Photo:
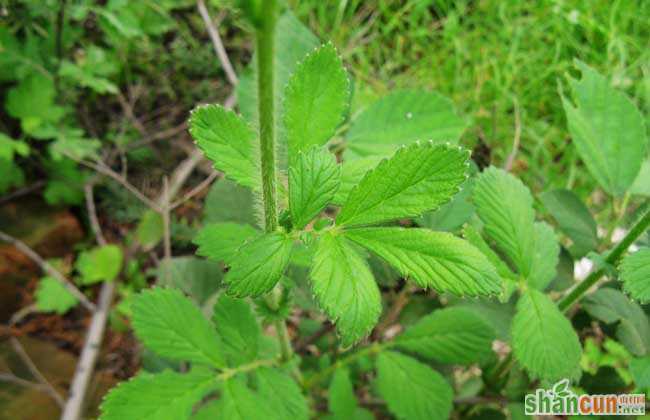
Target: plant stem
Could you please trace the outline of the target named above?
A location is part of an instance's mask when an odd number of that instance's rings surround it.
[[[276,15],[276,0],[262,0],[261,20],[256,37],[257,49],[259,118],[262,188],[264,209],[265,231],[270,232],[275,231],[278,225],[276,193],[275,131],[274,110],[274,46]]]
[[[332,374],[338,369],[348,365],[365,355],[374,355],[394,344],[392,342],[378,343],[380,342],[375,342],[370,345],[359,350],[337,361],[325,369],[315,374],[305,381],[304,388],[308,390],[319,383],[319,382]]]
[[[616,265],[626,251],[636,240],[639,236],[645,232],[650,225],[650,208],[646,208],[644,215],[638,221],[627,234],[605,258],[605,262],[610,265]],[[561,311],[566,311],[584,295],[605,273],[605,267],[601,267],[594,271],[584,280],[575,286],[568,295],[567,295],[557,304]]]
[[[257,53],[260,145],[262,192],[264,210],[265,232],[274,232],[278,226],[276,191],[275,129],[274,112],[274,55],[275,33],[277,6],[276,0],[262,0],[261,21],[256,33]],[[274,325],[280,344],[282,360],[287,363],[293,356],[293,352],[285,321],[275,320]],[[268,301],[272,307],[277,307],[281,292],[278,285],[269,296]]]

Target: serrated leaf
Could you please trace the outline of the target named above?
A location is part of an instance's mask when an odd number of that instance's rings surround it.
[[[591,316],[608,324],[617,323],[616,336],[619,341],[632,353],[637,356],[642,356],[650,352],[650,321],[641,307],[637,303],[630,301],[621,291],[610,288],[602,288],[585,297],[582,302],[582,306]]]
[[[445,232],[434,232],[426,229],[414,228],[410,229],[394,227],[385,228],[360,228],[346,231],[345,236],[351,240],[374,252],[395,267],[406,277],[413,279],[418,285],[424,288],[431,287],[439,291],[472,296],[494,294],[500,291],[500,280],[493,266],[481,252],[465,241]]]
[[[394,92],[376,102],[367,108],[351,122],[350,128],[346,136],[348,150],[355,156],[380,155],[389,155],[401,145],[411,143],[417,140],[424,141],[430,140],[435,143],[448,142],[456,143],[467,126],[466,120],[458,116],[451,101],[438,93],[408,90]]]
[[[279,419],[275,414],[269,405],[267,399],[247,386],[245,382],[239,377],[235,377],[226,381],[222,389],[222,394],[218,410],[219,414],[218,419],[229,420],[247,420],[259,418],[272,420]]]
[[[496,336],[493,329],[478,313],[467,308],[457,307],[452,307],[435,311],[429,315],[420,319],[416,324],[410,327],[394,341],[396,347],[442,363],[457,364],[469,364],[486,360],[492,353],[491,345]]]
[[[435,211],[427,212],[417,219],[416,222],[419,226],[438,231],[454,232],[461,228],[474,214],[474,208],[469,200],[471,196],[471,192],[473,185],[473,181],[469,179],[461,185],[461,189],[459,193],[454,196],[451,201],[443,205]]]
[[[289,155],[290,165],[300,152],[306,152],[313,146],[322,146],[332,137],[337,127],[342,121],[343,115],[347,108],[350,94],[349,82],[346,72],[335,48],[331,43],[327,43],[307,55],[294,71],[285,89],[284,118]]]
[[[333,419],[349,419],[354,418],[354,414],[357,409],[358,405],[351,380],[349,370],[345,367],[341,367],[336,369],[332,377],[328,390],[328,406],[329,412],[333,414]]]
[[[128,381],[123,382],[109,392],[102,403],[100,420],[122,420],[127,419],[150,420],[174,420],[190,418],[192,409],[215,384],[217,380],[213,372],[202,370],[195,370],[185,374],[167,371],[157,374],[141,373]]]
[[[512,322],[512,346],[515,357],[533,377],[554,381],[564,378],[571,377],[579,364],[581,353],[581,347],[577,336],[570,322],[559,310],[553,301],[544,294],[536,290],[531,289],[522,294],[517,305],[517,310]]]
[[[44,124],[57,122],[64,116],[64,109],[55,105],[54,101],[56,92],[53,79],[46,76],[38,72],[32,72],[30,75],[21,80],[18,85],[8,90],[6,98],[5,107],[9,115],[20,120],[23,131],[32,134],[37,132]]]
[[[151,350],[159,355],[173,360],[188,361],[222,368],[226,366],[222,352],[222,344],[211,322],[205,318],[198,307],[178,290],[162,288],[153,288],[140,293],[134,300],[132,305],[133,317],[132,322],[136,336]]]
[[[55,312],[59,314],[64,314],[70,309],[78,304],[78,299],[73,295],[58,281],[52,277],[46,276],[40,280],[35,293],[36,306],[39,311],[48,312]]]
[[[321,307],[336,325],[344,346],[348,346],[360,340],[368,335],[377,322],[382,309],[380,293],[370,270],[364,258],[356,251],[345,237],[328,231],[320,238],[312,264],[310,275],[313,291]]]
[[[306,420],[309,419],[309,410],[307,402],[300,388],[289,375],[280,370],[266,367],[260,367],[255,372],[255,377],[258,393],[266,400],[269,407],[278,419]]]
[[[249,225],[225,222],[208,224],[201,229],[193,241],[198,247],[196,254],[210,259],[216,261],[222,261],[229,263],[236,254],[237,250],[247,241],[261,233]]]
[[[157,244],[162,240],[164,233],[164,228],[163,219],[160,213],[148,208],[143,214],[135,232],[136,237],[139,243],[143,245],[143,247],[148,248],[154,247]]]
[[[512,264],[517,268],[520,275],[527,277],[530,271],[535,251],[535,242],[533,200],[529,190],[523,183],[512,175],[498,168],[490,167],[478,176],[474,186],[473,199],[477,214],[484,224],[484,232],[495,242],[497,246],[509,259]]]
[[[540,195],[540,199],[546,208],[558,223],[561,230],[569,236],[573,243],[571,251],[576,258],[580,258],[596,248],[598,244],[597,231],[596,223],[589,211],[582,201],[571,191],[563,189],[548,191]]]
[[[223,352],[228,362],[229,366],[237,366],[255,360],[258,354],[261,330],[249,304],[245,301],[241,299],[236,299],[222,294],[214,307],[213,321],[223,344]]]
[[[113,281],[119,274],[121,270],[123,256],[120,247],[116,245],[109,244],[86,251],[82,252],[78,257],[75,266],[80,275],[80,284],[92,284],[103,281]]]
[[[333,198],[339,186],[340,169],[333,154],[324,149],[315,147],[305,153],[298,152],[293,164],[289,167],[289,203],[292,223],[295,229],[301,229],[320,213]]]
[[[216,169],[224,172],[226,176],[244,186],[255,189],[260,185],[256,156],[256,133],[241,117],[219,105],[198,106],[192,113],[189,122],[189,130],[197,145],[204,153],[206,157],[213,162]]]
[[[633,298],[645,303],[650,301],[650,248],[644,247],[633,253],[626,256],[622,261],[620,267],[620,278],[623,283],[623,287],[626,293]]]
[[[226,179],[222,179],[214,183],[210,189],[206,198],[203,211],[204,213],[204,223],[234,222],[241,224],[247,224],[255,226],[257,221],[254,209],[254,200],[252,191]]]
[[[421,144],[417,143],[406,147],[400,148],[392,157],[379,163],[376,168],[366,174],[360,182],[351,192],[336,219],[337,226],[350,226],[368,224],[397,219],[417,216],[428,210],[433,210],[448,201],[459,189],[460,184],[466,179],[468,153],[459,148],[428,143]]]
[[[184,292],[198,304],[202,304],[215,294],[222,283],[223,273],[221,266],[215,262],[190,256],[184,256],[182,257],[174,257],[168,260],[163,260],[157,270],[158,280],[159,285],[177,288]]]
[[[387,404],[390,412],[400,419],[411,420],[419,420],[448,419],[452,406],[453,390],[444,378],[430,367],[410,357],[391,351],[384,351],[377,356],[377,388],[380,394]]]
[[[516,281],[517,277],[510,269],[506,263],[495,253],[485,241],[478,230],[474,226],[467,224],[463,230],[463,237],[471,244],[483,253],[494,267],[501,278],[512,281]]]
[[[526,283],[538,290],[543,291],[555,277],[557,270],[556,270],[559,260],[560,247],[553,229],[547,224],[543,222],[534,222],[534,253],[529,275],[526,279]]]
[[[370,156],[363,158],[349,160],[342,163],[341,168],[340,185],[331,203],[341,206],[345,203],[350,193],[353,189],[369,171],[376,167],[382,159],[380,156]]]
[[[569,79],[575,105],[562,95],[562,101],[567,118],[568,127],[577,150],[590,173],[607,192],[619,197],[631,186],[638,174],[645,155],[647,144],[645,124],[640,112],[625,94],[611,87],[606,78],[581,61],[576,60],[575,64],[582,74],[581,80]]]
[[[640,358],[634,358],[630,360],[629,367],[630,372],[635,381],[635,385],[640,389],[650,389],[650,355]]]
[[[255,237],[241,246],[230,262],[231,267],[224,280],[228,285],[228,293],[237,297],[252,296],[258,296],[271,290],[280,279],[289,263],[293,242],[290,237],[282,233],[269,233]]]

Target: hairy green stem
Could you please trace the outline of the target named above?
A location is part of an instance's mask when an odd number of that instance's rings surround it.
[[[274,232],[278,225],[276,190],[275,134],[274,107],[274,44],[277,6],[275,0],[262,0],[261,19],[256,35],[257,51],[258,87],[258,102],[260,139],[262,190],[264,209],[265,228],[267,232]]]
[[[646,208],[644,214],[630,230],[627,234],[605,258],[605,262],[610,265],[616,265],[630,246],[635,242],[637,238],[647,230],[650,225],[650,208]],[[605,267],[601,267],[594,271],[585,279],[574,287],[558,304],[560,311],[566,311],[574,304],[581,299],[586,292],[605,274]]]
[[[276,0],[263,0],[262,5],[259,24],[256,35],[257,53],[258,87],[261,172],[265,228],[266,232],[274,232],[278,226],[278,217],[276,191],[275,129],[274,112],[274,57],[275,29],[277,17],[277,7]],[[291,360],[293,352],[285,321],[277,320],[273,322],[280,343],[281,357],[284,362]],[[279,284],[268,297],[267,300],[272,307],[277,308],[280,294]]]

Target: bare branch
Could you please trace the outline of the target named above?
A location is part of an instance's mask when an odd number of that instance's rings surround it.
[[[214,171],[199,184],[190,191],[184,196],[182,198],[171,204],[170,209],[172,210],[176,208],[182,204],[186,202],[206,188],[218,177],[219,173]]]
[[[237,85],[238,81],[237,77],[223,45],[221,38],[211,18],[203,0],[197,0],[197,7],[204,22],[207,30],[210,37],[216,53],[220,61],[229,81],[233,86]]]
[[[47,274],[59,282],[73,295],[78,299],[85,308],[92,312],[96,310],[96,306],[86,298],[86,297],[80,290],[75,287],[73,283],[46,261],[32,249],[23,242],[1,231],[0,232],[0,240],[10,243],[22,252],[42,269]]]

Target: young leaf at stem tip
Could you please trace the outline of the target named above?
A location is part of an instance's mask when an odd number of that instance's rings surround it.
[[[296,69],[289,80],[285,90],[284,116],[290,164],[297,158],[299,152],[305,152],[313,146],[320,146],[325,144],[333,135],[338,125],[342,122],[344,114],[348,106],[350,92],[348,77],[341,60],[335,48],[331,43],[327,43],[309,53]]]
[[[377,322],[382,308],[380,292],[366,261],[352,246],[346,238],[339,234],[329,231],[321,236],[313,260],[310,275],[313,291],[320,305],[336,325],[344,346],[351,345],[368,335]]]
[[[443,145],[435,145],[429,142],[421,143],[417,142],[409,146],[402,147],[390,158],[382,161],[372,170],[367,173],[355,188],[351,191],[336,220],[337,226],[353,226],[370,224],[397,219],[417,216],[428,210],[433,210],[448,201],[459,191],[459,187],[467,177],[469,152],[458,147]]]
[[[213,104],[196,107],[192,112],[189,122],[189,130],[197,145],[203,152],[207,158],[213,162],[216,169],[225,173],[227,177],[249,188],[258,189],[260,183],[256,155],[256,133],[243,119],[232,111],[219,105]]]
[[[269,292],[280,279],[289,262],[294,240],[285,234],[280,232],[262,234],[243,244],[232,258],[230,271],[226,275],[224,280],[228,285],[228,293],[236,297],[257,296]]]
[[[483,254],[468,242],[445,232],[435,232],[427,229],[413,228],[385,227],[387,228],[361,228],[351,229],[345,232],[346,237],[380,256],[394,266],[405,276],[411,278],[420,286],[424,288],[431,287],[440,292],[451,292],[457,295],[467,295],[471,296],[497,294],[500,290],[500,280],[493,266]]]
[[[289,202],[292,224],[295,229],[302,229],[308,223],[331,202],[340,184],[340,167],[336,162],[334,155],[322,148],[315,147],[305,153],[299,152],[289,170]]]

